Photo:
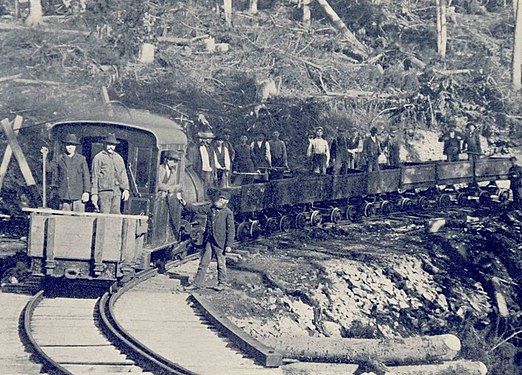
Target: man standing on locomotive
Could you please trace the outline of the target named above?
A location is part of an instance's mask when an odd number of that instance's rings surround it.
[[[96,154],[92,163],[92,183],[91,200],[94,206],[98,208],[102,213],[121,214],[120,208],[121,202],[129,200],[129,182],[123,158],[115,151],[116,145],[120,143],[116,138],[114,134],[109,134],[101,141],[105,144],[105,149]]]
[[[57,193],[59,200],[59,209],[66,211],[85,212],[85,204],[89,199],[89,193],[91,190],[90,174],[86,160],[84,156],[76,152],[76,147],[81,144],[75,134],[68,134],[63,141],[65,148],[65,153],[62,153],[50,163],[50,169],[52,173],[52,180],[57,188]],[[42,147],[41,152],[45,157],[48,153],[48,147]]]
[[[178,173],[179,163],[181,159],[180,155],[174,151],[170,150],[163,153],[163,161],[158,171],[158,190],[163,197],[165,198],[168,210],[171,225],[174,233],[177,238],[179,231],[179,225],[181,217],[181,206],[179,202],[182,198],[181,194],[182,190],[181,184],[179,182]]]
[[[512,190],[514,207],[517,209],[522,209],[522,167],[517,164],[517,158],[513,156],[510,159],[512,165],[508,172],[508,176],[510,181],[510,189]]]
[[[207,219],[204,233],[203,234],[203,248],[198,269],[192,284],[184,289],[190,291],[199,289],[204,286],[206,272],[211,260],[213,253],[217,261],[218,283],[214,290],[221,291],[225,289],[226,281],[226,253],[230,252],[234,239],[235,231],[234,216],[232,211],[227,206],[230,197],[228,193],[223,191],[217,191],[212,196],[212,204],[209,206],[195,207],[181,199],[181,203],[190,211],[201,214],[206,214]]]
[[[316,130],[316,134],[314,138],[310,139],[307,151],[307,155],[312,161],[312,170],[316,173],[326,174],[326,169],[328,165],[330,158],[330,152],[328,143],[323,137],[323,128],[319,126]]]

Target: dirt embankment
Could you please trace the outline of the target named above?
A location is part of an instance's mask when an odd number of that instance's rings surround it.
[[[229,268],[230,288],[222,294],[203,290],[219,310],[247,332],[258,338],[288,336],[383,338],[452,333],[460,337],[463,344],[462,357],[484,361],[492,374],[518,373],[518,351],[515,332],[520,325],[520,301],[518,290],[522,260],[517,229],[522,225],[520,213],[513,212],[428,235],[422,226],[385,220],[371,224],[347,224],[332,228],[316,229],[269,238],[241,248],[251,253]],[[509,316],[504,318],[499,315],[496,293],[500,293],[507,302]],[[493,276],[501,281],[494,287],[491,281]]]

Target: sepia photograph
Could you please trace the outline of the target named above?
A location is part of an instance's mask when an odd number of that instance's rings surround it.
[[[298,375],[522,375],[522,0],[0,0],[0,375],[73,374]]]

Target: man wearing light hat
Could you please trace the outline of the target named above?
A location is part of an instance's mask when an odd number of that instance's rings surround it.
[[[181,160],[181,155],[175,151],[169,150],[164,152],[163,153],[163,161],[158,171],[158,190],[161,196],[166,200],[170,221],[174,234],[177,236],[179,232],[179,225],[181,217],[181,207],[179,203],[180,199],[181,199],[182,187],[179,180],[179,163]]]
[[[85,204],[89,199],[89,194],[91,187],[90,175],[87,163],[84,156],[76,152],[77,146],[81,144],[75,134],[67,134],[63,141],[65,148],[65,152],[57,156],[57,158],[50,163],[50,169],[52,173],[52,180],[54,185],[57,186],[57,194],[60,202],[59,209],[66,211],[85,212]],[[47,155],[48,149],[44,146],[41,151],[45,155]]]
[[[91,200],[94,206],[98,208],[103,213],[120,214],[121,201],[127,201],[129,198],[129,182],[123,158],[114,150],[119,143],[114,134],[109,134],[101,141],[105,144],[105,149],[96,154],[92,163],[92,181]]]
[[[328,143],[323,137],[323,128],[321,127],[316,128],[316,134],[314,139],[310,139],[307,151],[307,156],[312,159],[312,170],[316,173],[326,174],[326,169],[328,165],[330,157],[330,152]]]
[[[211,260],[213,253],[217,259],[218,284],[214,289],[218,291],[224,290],[226,282],[226,253],[230,252],[234,241],[235,231],[234,216],[232,211],[227,207],[230,197],[228,192],[221,190],[211,194],[213,204],[201,207],[196,207],[181,200],[181,203],[190,211],[200,214],[206,214],[207,217],[205,230],[203,234],[203,245],[204,249],[201,255],[200,262],[197,272],[191,285],[185,288],[190,291],[198,289],[204,286],[206,272]]]

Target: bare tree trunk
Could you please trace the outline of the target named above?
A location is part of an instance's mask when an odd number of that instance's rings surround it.
[[[232,0],[224,0],[224,9],[225,19],[227,26],[231,27],[232,17]]]
[[[258,10],[257,5],[257,0],[250,0],[250,13],[255,14],[256,14]]]
[[[518,91],[522,86],[521,78],[522,68],[522,8],[519,2],[520,0],[513,1],[517,3],[516,7],[517,11],[515,21],[515,31],[513,49],[513,57],[512,78],[513,88]]]
[[[303,0],[302,4],[303,8],[303,17],[302,22],[304,27],[310,27],[311,23],[311,19],[310,4],[311,0]]]
[[[359,42],[355,36],[347,27],[327,1],[328,0],[317,0],[337,29],[342,32],[344,36],[355,48],[357,52],[365,56],[367,55],[368,48],[360,42]]]
[[[445,59],[446,54],[447,36],[446,6],[445,0],[436,0],[437,16],[437,40],[438,52],[441,58]]]
[[[29,15],[25,22],[29,26],[33,26],[31,27],[37,26],[43,24],[43,12],[42,7],[41,0],[30,0],[30,6]]]

